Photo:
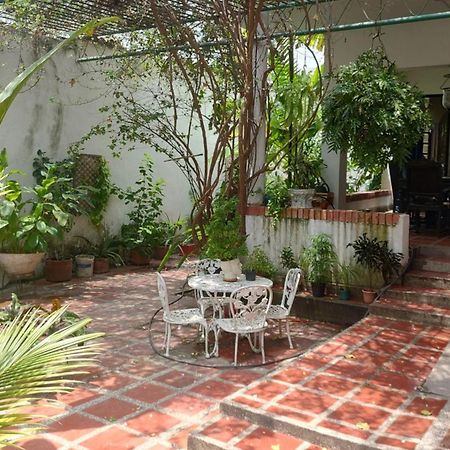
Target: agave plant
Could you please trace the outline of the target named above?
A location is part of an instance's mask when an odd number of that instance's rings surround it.
[[[0,447],[11,445],[40,429],[39,425],[23,428],[36,418],[31,414],[21,412],[22,408],[32,405],[49,395],[57,393],[68,392],[72,389],[71,384],[79,382],[74,380],[75,376],[84,373],[83,369],[93,365],[100,348],[96,340],[104,334],[94,333],[77,335],[77,332],[89,323],[91,319],[84,319],[63,327],[48,335],[49,331],[59,325],[68,308],[62,307],[43,317],[36,308],[17,316],[0,330]]]

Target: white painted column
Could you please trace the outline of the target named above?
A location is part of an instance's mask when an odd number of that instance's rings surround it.
[[[255,88],[254,111],[254,118],[256,130],[256,142],[254,158],[252,167],[254,172],[262,168],[265,163],[266,153],[266,94],[266,86],[263,82],[267,68],[268,47],[266,40],[257,40],[254,50],[254,78]],[[263,172],[256,180],[250,191],[248,199],[248,204],[262,204],[264,192],[265,180],[265,175]],[[260,35],[264,32],[259,28],[258,34]]]
[[[346,181],[347,161],[347,157],[346,153],[340,153],[330,152],[327,145],[323,143],[322,150],[322,157],[327,167],[321,172],[324,179],[330,187],[330,191],[334,193],[334,199],[333,204],[336,209],[345,209],[346,201]]]

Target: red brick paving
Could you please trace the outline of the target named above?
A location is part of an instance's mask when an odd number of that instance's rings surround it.
[[[227,418],[228,427],[221,426],[225,417],[217,413],[220,400],[269,414],[276,420],[279,416],[293,424],[328,431],[329,435],[362,443],[361,439],[373,446],[384,444],[396,448],[413,449],[430,428],[447,402],[430,394],[423,395],[415,389],[437,361],[450,339],[450,330],[437,327],[416,326],[405,322],[370,316],[345,332],[302,357],[264,368],[236,370],[192,366],[163,359],[153,353],[148,345],[145,323],[158,305],[153,274],[137,272],[78,282],[72,285],[43,286],[44,297],[51,300],[56,290],[67,290],[58,296],[72,300],[74,310],[94,318],[93,330],[107,330],[108,350],[99,357],[101,366],[84,377],[90,384],[78,386],[72,393],[56,396],[63,404],[49,420],[48,433],[28,441],[24,447],[31,450],[69,448],[75,441],[77,449],[128,448],[149,449],[186,448],[188,435],[193,431],[202,436],[202,426],[217,437],[210,438],[217,442],[226,437],[232,442],[227,449],[266,448],[294,449],[301,446],[301,450],[323,448],[278,432],[259,427],[255,423]],[[304,327],[310,343],[328,338],[338,331],[336,327],[300,320],[295,326]],[[197,334],[182,329],[174,338],[173,349],[201,353],[202,345],[186,347],[185,342]],[[182,283],[185,273],[169,272],[167,276],[170,291],[174,292]],[[277,339],[276,343],[281,353],[288,351],[286,339]],[[450,447],[450,430],[440,446]],[[103,295],[95,286],[104,286],[107,279],[108,291]],[[161,334],[155,331],[157,344],[161,342]],[[423,410],[430,411],[431,416],[424,416]]]

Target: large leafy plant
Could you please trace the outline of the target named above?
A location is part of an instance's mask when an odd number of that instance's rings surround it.
[[[423,95],[418,88],[409,84],[393,63],[388,60],[382,49],[373,49],[362,54],[353,62],[340,68],[336,74],[336,85],[324,100],[323,107],[324,137],[331,150],[338,152],[348,152],[350,158],[356,166],[369,172],[376,173],[382,172],[390,162],[403,163],[407,160],[410,150],[419,140],[430,124],[430,117],[426,109]]]
[[[310,245],[305,249],[302,258],[301,264],[305,270],[309,282],[313,284],[320,284],[332,282],[336,269],[337,261],[337,257],[334,245],[329,235],[322,233],[312,237]]]
[[[5,185],[6,191],[0,200],[0,251],[8,253],[27,253],[42,252],[47,250],[49,240],[53,237],[62,237],[62,230],[69,224],[70,215],[61,209],[59,205],[55,203],[52,193],[53,186],[59,182],[56,177],[47,176],[38,184],[32,188],[23,187],[19,182],[10,177],[18,171],[7,172],[7,163],[6,152],[4,149],[0,154],[0,170],[7,175]]]
[[[211,220],[206,227],[206,231],[208,238],[207,244],[205,252],[205,256],[212,259],[231,260],[246,255],[247,251],[245,236],[240,233],[240,221],[237,209],[239,200],[235,197],[227,197],[224,192],[220,192],[215,198],[213,205],[213,212]]]
[[[377,237],[369,238],[365,232],[354,241],[347,246],[353,248],[356,261],[367,270],[368,275],[369,287],[373,290],[374,279],[374,275],[378,273],[382,275],[384,283],[387,284],[395,274],[398,274],[401,268],[401,261],[404,255],[400,252],[395,252],[389,248],[387,241],[383,240],[379,241]]]
[[[10,445],[28,436],[40,427],[21,428],[35,420],[34,416],[21,410],[42,400],[42,397],[59,392],[69,392],[72,388],[69,383],[75,383],[74,378],[94,363],[94,358],[100,349],[95,340],[103,335],[99,333],[79,334],[91,320],[77,320],[60,328],[60,323],[68,309],[63,307],[42,318],[38,308],[16,316],[12,321],[0,327],[0,447]]]

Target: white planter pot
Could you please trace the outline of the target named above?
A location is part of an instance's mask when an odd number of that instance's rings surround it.
[[[295,208],[312,208],[312,201],[315,193],[315,189],[289,189],[288,191],[291,197],[291,206]]]
[[[94,261],[95,257],[91,255],[78,255],[75,257],[76,265],[76,275],[79,277],[92,277],[93,275]]]
[[[9,275],[15,277],[25,276],[34,274],[35,271],[38,265],[43,259],[44,253],[28,253],[20,254],[0,253],[0,265],[5,272]]]
[[[230,282],[237,281],[238,278],[241,274],[241,264],[238,258],[233,260],[225,261],[221,261],[221,268],[223,273],[223,277],[224,281],[228,281]]]

